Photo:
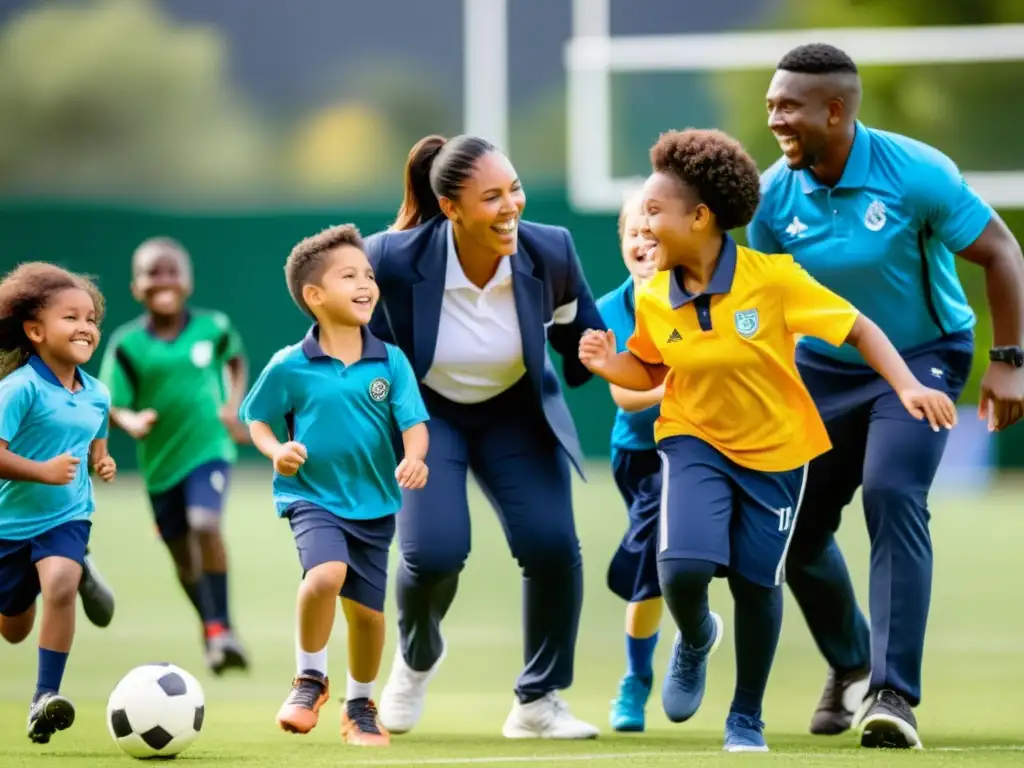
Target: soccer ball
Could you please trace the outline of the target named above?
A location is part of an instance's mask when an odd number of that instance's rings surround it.
[[[172,757],[181,753],[197,740],[202,727],[205,711],[204,691],[198,681],[186,671],[170,663],[153,663],[134,668],[123,677],[110,695],[107,708],[107,723],[111,736],[122,751],[134,758]]]

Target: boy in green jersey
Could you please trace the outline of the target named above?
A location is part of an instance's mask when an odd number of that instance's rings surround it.
[[[101,366],[100,377],[112,393],[111,422],[137,440],[139,461],[160,534],[174,560],[180,582],[203,623],[207,664],[216,675],[230,668],[247,669],[247,656],[232,630],[228,607],[227,558],[221,531],[221,518],[230,470],[237,457],[236,442],[248,441],[247,430],[238,422],[237,413],[247,387],[247,369],[242,341],[228,318],[220,312],[192,309],[185,305],[193,287],[191,258],[179,243],[169,238],[153,238],[142,243],[134,252],[132,293],[147,310],[143,316],[118,328],[112,335]]]

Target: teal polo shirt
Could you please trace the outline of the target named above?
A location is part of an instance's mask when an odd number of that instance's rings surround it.
[[[789,253],[817,280],[855,305],[862,313],[878,324],[898,349],[904,352],[949,337],[952,344],[972,347],[975,318],[957,274],[954,255],[974,243],[992,218],[993,211],[966,183],[955,164],[941,152],[921,142],[857,123],[854,142],[843,175],[833,188],[820,184],[810,170],[790,170],[782,157],[762,175],[762,202],[747,231],[750,247],[766,253]],[[865,364],[860,353],[850,345],[835,347],[819,339],[804,337],[800,347],[838,361]]]
[[[106,386],[80,369],[74,373],[79,387],[74,393],[66,389],[49,367],[37,356],[32,356],[26,364],[0,380],[0,440],[5,441],[10,452],[29,460],[43,462],[68,452],[80,460],[76,477],[66,485],[51,485],[22,481],[0,480],[0,540],[28,540],[67,522],[90,519],[95,507],[92,482],[89,473],[89,451],[93,440],[107,438],[110,394]]]
[[[429,419],[411,365],[399,348],[382,342],[363,328],[363,357],[349,366],[326,354],[318,341],[319,329],[314,325],[301,343],[282,349],[271,358],[240,407],[240,417],[245,423],[262,422],[307,447],[307,459],[294,476],[286,477],[275,473],[272,482],[274,503],[279,516],[295,501],[310,502],[344,519],[374,519],[396,513],[401,506],[401,492],[394,474],[397,464],[395,435]]]
[[[660,412],[660,405],[655,405],[642,411],[632,412],[617,409],[611,435],[611,451],[613,463],[619,453],[623,451],[655,450],[654,431],[654,424]],[[635,291],[632,277],[629,277],[624,283],[599,299],[597,305],[600,313],[608,329],[614,331],[618,353],[626,351],[626,344],[635,331]]]

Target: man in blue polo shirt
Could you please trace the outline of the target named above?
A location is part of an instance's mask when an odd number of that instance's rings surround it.
[[[975,317],[958,279],[954,254],[984,268],[994,328],[990,365],[982,381],[980,414],[992,429],[1005,429],[1024,415],[1024,267],[1019,246],[1003,222],[964,181],[953,162],[936,149],[906,137],[865,127],[856,119],[862,93],[856,64],[833,46],[814,44],[796,48],[781,59],[766,96],[770,127],[784,156],[762,175],[762,204],[747,233],[752,248],[791,254],[816,280],[848,299],[883,329],[920,379],[958,398],[969,374],[973,354]],[[895,395],[849,345],[838,349],[818,339],[804,338],[796,354],[801,373],[827,425],[834,449],[811,463],[801,515],[787,559],[787,579],[831,672],[811,725],[812,733],[833,734],[848,730],[864,696],[871,696],[860,724],[862,747],[920,748],[913,708],[921,698],[921,665],[932,578],[932,559],[927,498],[947,440],[946,430],[936,432],[909,417]],[[859,485],[862,489],[871,547],[870,630],[856,603],[847,568],[834,539],[841,515]]]
[[[278,514],[290,521],[304,575],[298,596],[297,671],[290,693],[278,715],[278,725],[288,732],[307,733],[317,724],[319,710],[329,697],[326,650],[340,593],[347,621],[350,663],[341,731],[347,743],[370,746],[387,745],[390,736],[380,724],[372,694],[384,644],[384,608],[388,553],[395,531],[395,514],[401,506],[401,488],[422,488],[426,481],[427,412],[410,364],[401,350],[376,339],[366,328],[380,293],[355,226],[333,227],[296,245],[284,269],[292,298],[316,323],[304,340],[275,354],[242,404],[239,415],[249,426],[254,445],[274,463],[273,495]],[[401,432],[403,458],[399,463],[394,439]],[[279,442],[274,430],[287,433],[287,442]]]

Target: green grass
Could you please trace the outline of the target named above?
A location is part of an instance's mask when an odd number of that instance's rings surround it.
[[[235,622],[252,653],[255,668],[249,677],[211,678],[203,668],[196,623],[176,584],[167,555],[154,533],[142,488],[132,475],[99,490],[93,544],[100,566],[118,593],[118,610],[112,627],[99,631],[82,617],[64,688],[79,708],[77,724],[46,747],[31,746],[23,732],[28,698],[34,685],[36,653],[32,643],[0,648],[0,767],[42,766],[61,756],[61,765],[95,768],[127,764],[108,736],[104,720],[106,698],[121,675],[137,663],[171,660],[198,675],[208,696],[204,735],[181,759],[190,766],[476,765],[526,762],[620,766],[716,765],[752,757],[721,754],[721,730],[734,682],[732,643],[728,638],[711,662],[709,689],[701,712],[686,725],[672,726],[662,715],[657,694],[652,698],[647,734],[616,737],[607,726],[607,706],[623,670],[623,604],[604,587],[604,571],[622,530],[624,515],[609,475],[596,465],[589,484],[577,484],[576,506],[587,584],[574,687],[565,694],[575,713],[602,727],[600,740],[583,743],[523,743],[504,741],[499,732],[512,702],[512,687],[521,664],[519,579],[493,514],[480,495],[473,490],[474,545],[458,597],[445,626],[451,654],[431,688],[426,715],[415,733],[395,739],[390,750],[357,750],[339,744],[336,700],[323,710],[320,728],[305,738],[278,733],[273,720],[293,673],[294,596],[300,572],[287,525],[275,518],[269,499],[269,471],[243,471],[236,476],[227,521],[233,566],[231,587]],[[918,765],[958,764],[1021,765],[1024,760],[1024,622],[1020,592],[1024,517],[1019,511],[1020,488],[1007,485],[980,498],[933,494],[933,530],[937,561],[925,672],[925,701],[918,711],[925,753],[885,756],[888,764],[911,759]],[[838,766],[861,764],[880,755],[859,749],[853,734],[826,740],[805,734],[826,670],[793,603],[787,599],[787,619],[765,706],[766,735],[774,753],[764,758],[775,764]],[[866,538],[858,501],[849,511],[841,538],[861,596],[866,595]],[[344,624],[339,622],[331,647],[332,670],[339,694],[344,676]],[[729,621],[732,607],[724,583],[716,582],[711,600]],[[671,634],[667,619],[656,661],[659,672],[667,660]],[[395,632],[391,628],[379,689],[389,668]]]

